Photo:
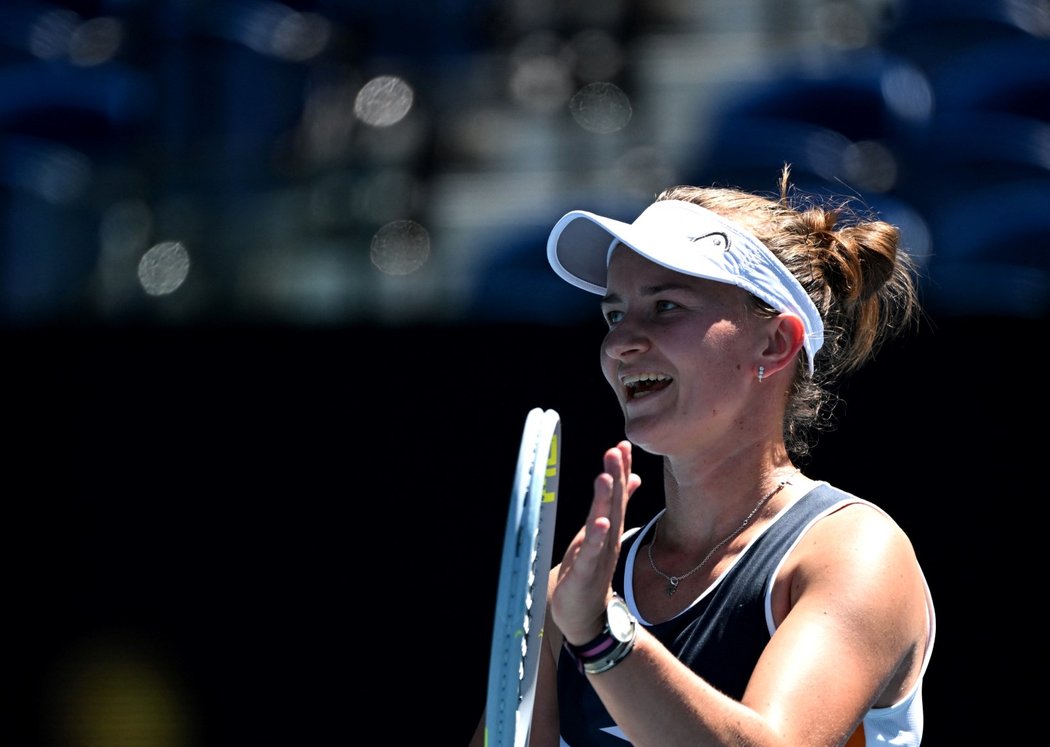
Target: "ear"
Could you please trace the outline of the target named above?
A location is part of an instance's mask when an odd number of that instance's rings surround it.
[[[765,345],[755,365],[764,367],[764,379],[792,365],[802,349],[805,334],[802,320],[796,315],[785,312],[769,320]]]

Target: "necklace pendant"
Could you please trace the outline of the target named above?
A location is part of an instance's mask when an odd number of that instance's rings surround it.
[[[677,576],[672,576],[668,578],[669,584],[667,590],[667,596],[673,596],[677,590],[680,580]]]

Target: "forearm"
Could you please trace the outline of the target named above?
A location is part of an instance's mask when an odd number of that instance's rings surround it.
[[[699,747],[719,745],[783,745],[760,714],[720,692],[696,675],[644,630],[639,630],[633,651],[613,670],[587,677],[613,718],[635,747]]]

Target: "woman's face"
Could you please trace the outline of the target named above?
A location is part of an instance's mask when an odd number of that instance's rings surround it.
[[[726,435],[746,429],[747,399],[754,381],[755,361],[764,346],[760,321],[747,307],[747,292],[731,285],[680,274],[649,261],[624,246],[615,248],[608,267],[607,294],[601,305],[609,328],[602,345],[601,366],[624,411],[627,438],[653,454],[672,454],[683,449],[702,448],[705,443],[724,443]]]

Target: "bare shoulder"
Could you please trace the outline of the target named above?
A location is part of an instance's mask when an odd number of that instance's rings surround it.
[[[800,544],[819,556],[830,552],[841,558],[853,557],[863,565],[868,565],[865,560],[884,561],[895,558],[911,563],[917,562],[910,537],[890,515],[875,505],[865,501],[845,503],[814,524]]]
[[[837,586],[847,581],[851,588],[865,588],[870,591],[883,585],[896,586],[902,575],[919,578],[921,574],[911,539],[895,520],[880,508],[868,502],[860,501],[844,504],[816,522],[802,538],[784,566],[792,581],[793,596],[811,584],[831,583]],[[906,586],[900,591],[910,594],[915,588]],[[885,588],[885,593],[893,593],[893,588]]]
[[[891,516],[871,503],[859,501],[842,505],[813,524],[785,560],[777,575],[772,598],[774,619],[778,626],[805,601],[809,610],[831,612],[863,628],[868,626],[896,628],[907,638],[923,638],[927,626],[928,606],[927,586],[910,538]]]
[[[771,600],[776,632],[767,647],[748,691],[756,703],[780,693],[821,692],[822,708],[837,702],[840,716],[855,720],[870,706],[887,707],[902,701],[919,680],[932,639],[932,613],[924,577],[909,537],[891,516],[872,504],[862,501],[843,504],[811,525],[778,569]],[[806,711],[803,696],[784,695],[787,710]]]
[[[919,676],[924,652],[928,646],[930,625],[927,586],[910,538],[891,516],[870,503],[857,502],[844,505],[816,522],[799,542],[778,575],[774,600],[774,615],[779,625],[790,617],[797,624],[804,620],[830,619],[864,648],[870,658],[884,657],[880,669],[889,682],[878,703],[885,706],[893,703]]]

